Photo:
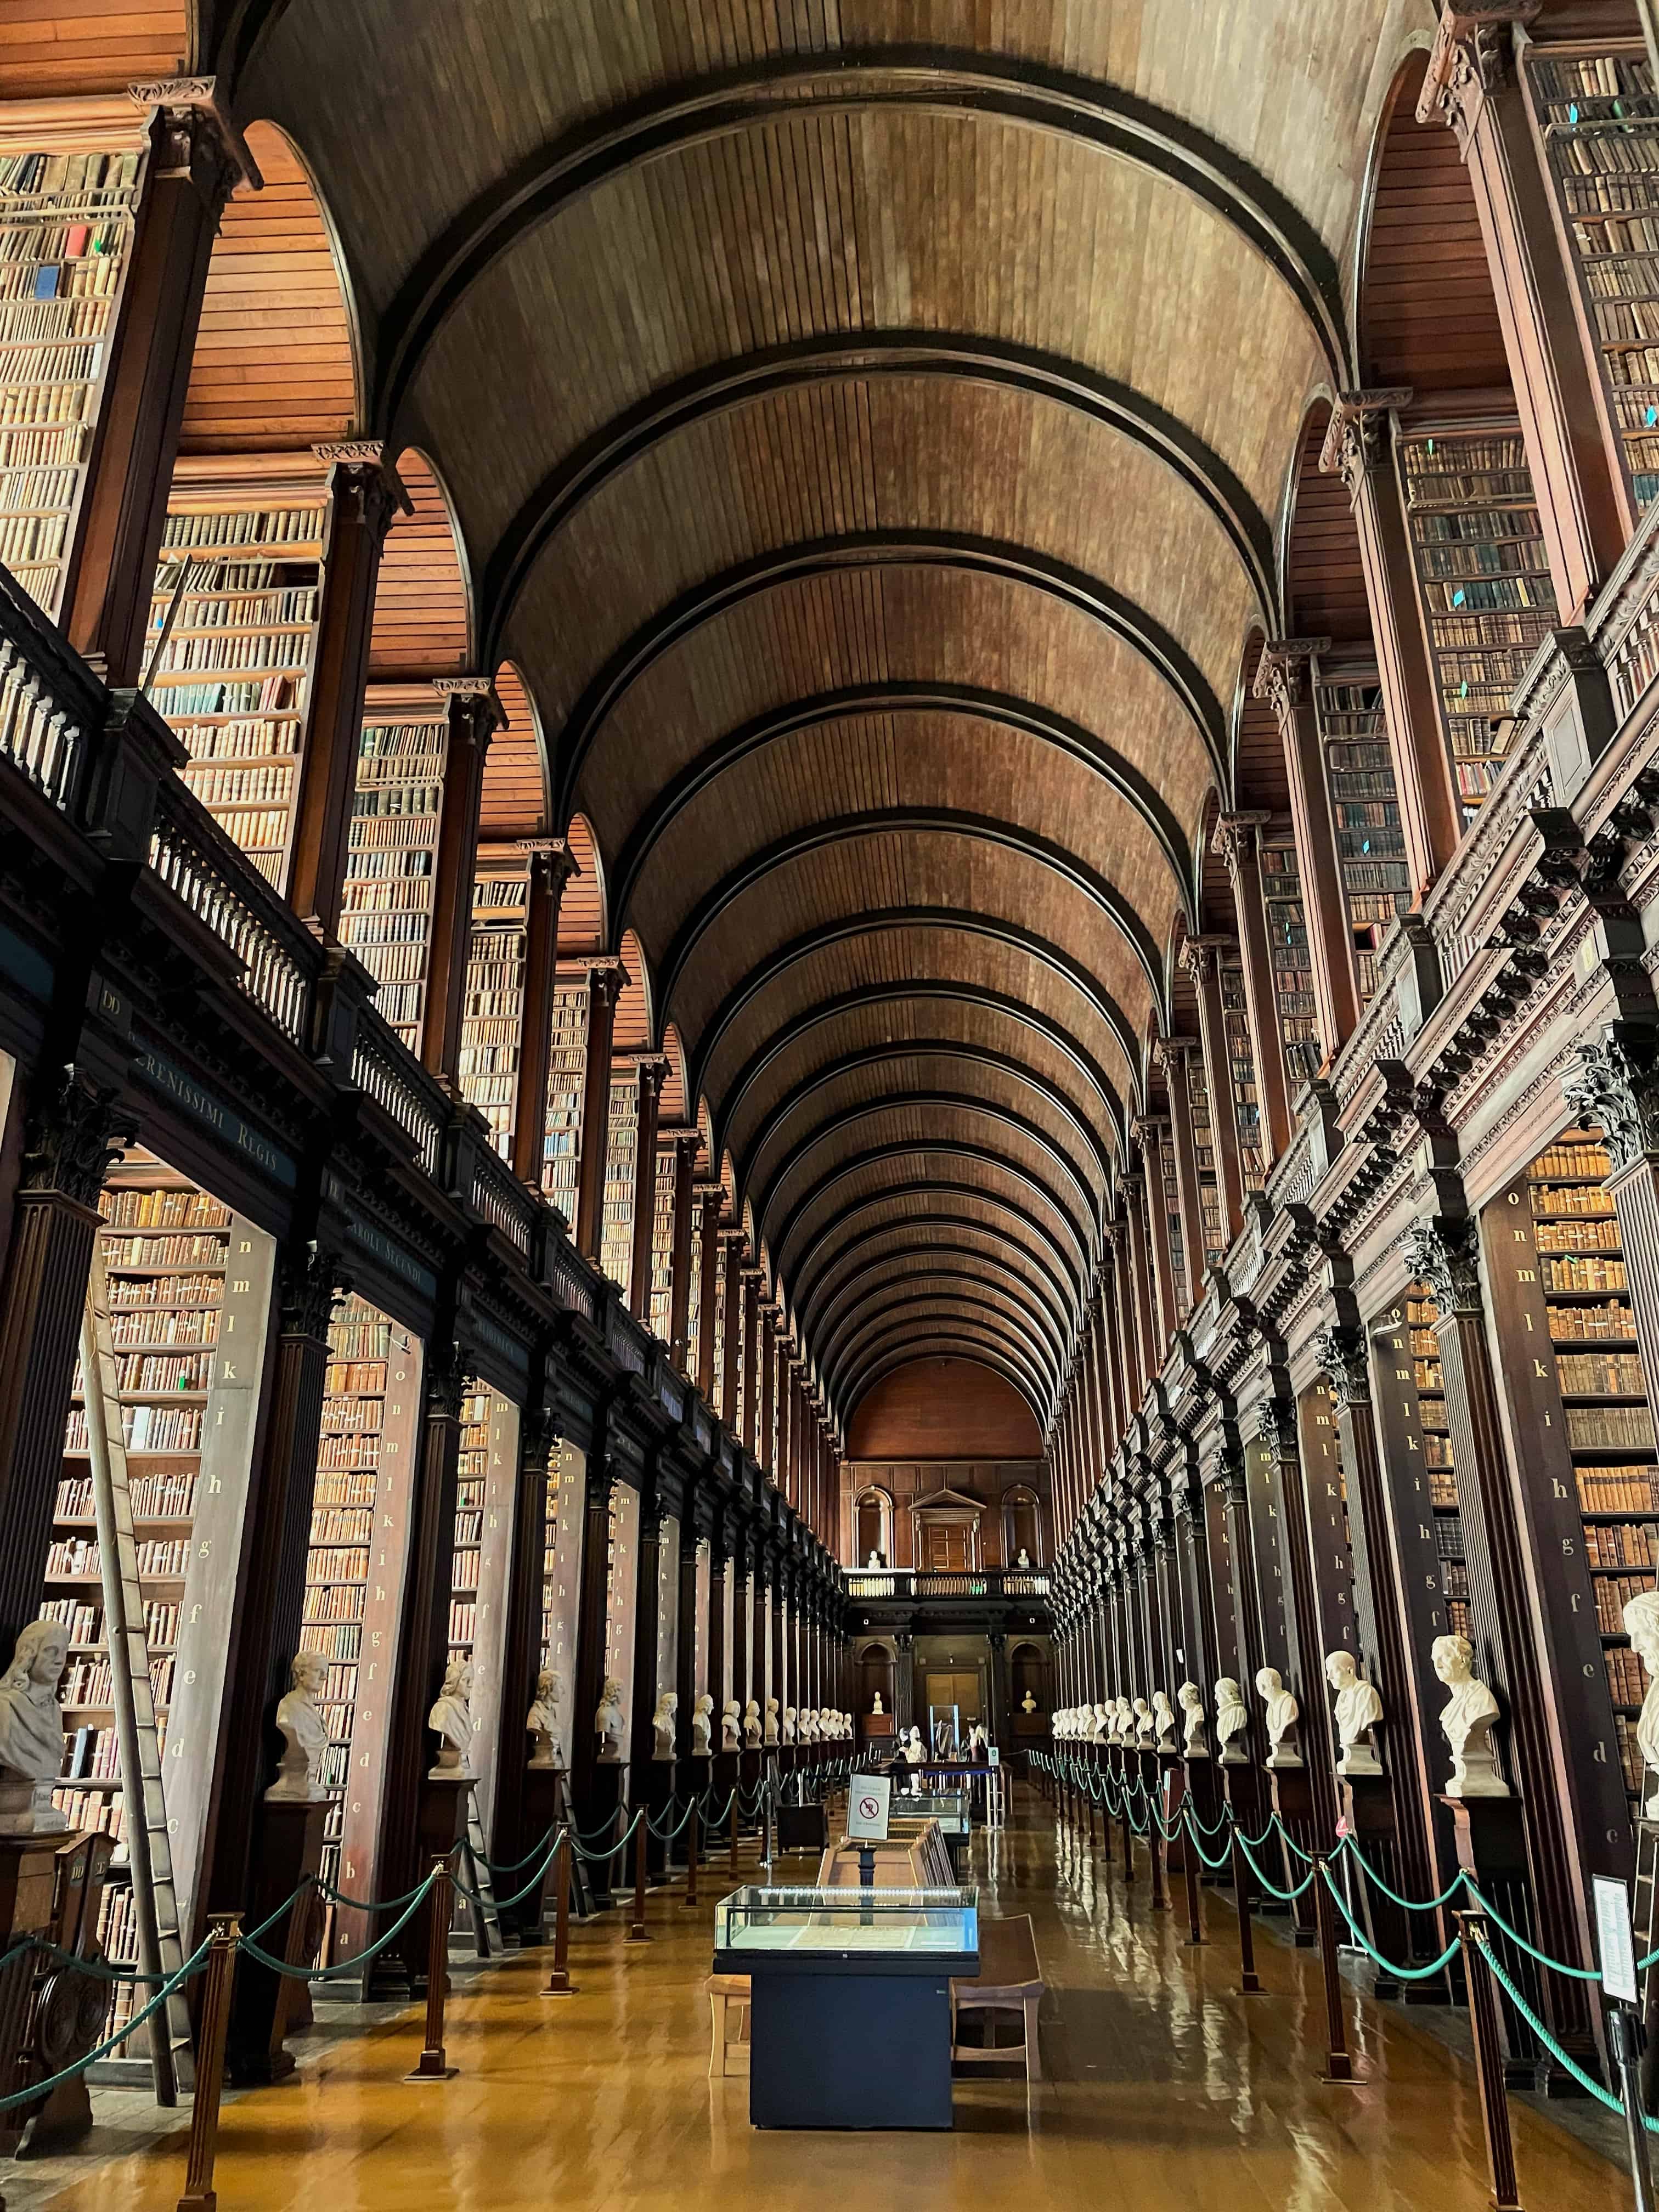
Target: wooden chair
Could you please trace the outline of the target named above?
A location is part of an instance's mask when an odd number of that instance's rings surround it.
[[[750,2022],[750,1978],[745,1975],[710,1974],[705,1983],[711,2006],[712,2045],[709,2069],[709,2078],[726,2078],[730,2072],[729,2056],[734,2048],[748,2052]],[[728,2040],[728,2008],[735,2008],[738,2014],[736,2038]]]
[[[1020,2054],[1021,2046],[996,2045],[994,2021],[997,2012],[1020,2012],[1024,2021],[1024,2053],[1028,2082],[1042,2080],[1037,2017],[1044,1987],[1030,1916],[981,1922],[980,1925],[980,1973],[975,1978],[951,1978],[952,2062],[966,2065],[997,2063]],[[985,2013],[986,2045],[963,2045],[957,2040],[957,2017],[964,2010]]]

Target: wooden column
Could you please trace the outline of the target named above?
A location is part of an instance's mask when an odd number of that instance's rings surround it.
[[[758,1411],[757,1365],[761,1271],[757,1266],[743,1269],[744,1316],[740,1424],[735,1420],[731,1423],[750,1455],[757,1455],[757,1414]]]
[[[442,1684],[447,1661],[459,1468],[460,1414],[467,1379],[464,1358],[446,1324],[428,1348],[424,1374],[422,1426],[410,1512],[409,1552],[390,1700],[380,1819],[374,1869],[377,1896],[400,1894],[421,1879],[416,1824],[422,1778],[432,1761],[426,1723]]]
[[[775,1443],[775,1483],[787,1502],[793,1504],[791,1487],[791,1467],[793,1418],[791,1358],[783,1318],[780,1315],[777,1324],[778,1334],[775,1352],[777,1379],[776,1435]]]
[[[526,941],[524,1011],[519,1066],[515,1083],[511,1161],[519,1180],[533,1188],[540,1186],[543,1177],[560,913],[565,884],[580,870],[564,840],[526,841],[519,847],[529,854]]]
[[[637,1065],[637,1126],[632,1243],[629,1271],[629,1310],[635,1319],[647,1322],[653,1291],[653,1272],[654,1255],[654,1213],[659,1098],[669,1069],[665,1055],[641,1055]]]
[[[1189,939],[1182,950],[1182,962],[1196,992],[1209,1106],[1212,1141],[1224,1227],[1224,1247],[1231,1245],[1243,1227],[1243,1183],[1233,1082],[1220,986],[1220,951],[1231,941],[1211,935]]]
[[[1395,412],[1412,399],[1407,389],[1342,392],[1333,411],[1320,461],[1322,471],[1340,469],[1353,506],[1378,671],[1385,707],[1406,854],[1413,892],[1424,892],[1444,869],[1462,837],[1462,811],[1439,710],[1439,700],[1417,602],[1412,548],[1394,452]]]
[[[676,1747],[680,1757],[688,1758],[692,1754],[691,1723],[696,1698],[701,1689],[696,1674],[698,1559],[694,1495],[689,1491],[684,1500],[679,1529],[678,1590],[675,1685],[678,1699]]]
[[[1526,24],[1539,13],[1535,0],[1481,0],[1443,9],[1417,112],[1422,122],[1437,114],[1452,128],[1468,172],[1492,278],[1493,291],[1562,623],[1577,623],[1593,592],[1610,575],[1636,523],[1621,466],[1611,452],[1596,377],[1580,332],[1573,279],[1559,245],[1551,191],[1515,70],[1512,26]]]
[[[762,1353],[760,1366],[760,1401],[757,1429],[757,1455],[763,1470],[775,1484],[776,1474],[775,1460],[775,1343],[777,1316],[769,1304],[760,1316]]]
[[[327,1330],[343,1279],[337,1255],[313,1238],[282,1253],[272,1372],[250,1471],[241,1556],[217,1743],[198,1747],[215,1775],[194,1929],[183,1931],[192,1943],[201,1939],[210,1911],[236,1909],[248,1899],[263,1820],[264,1792],[270,1781],[276,1705],[289,1687],[290,1662],[300,1644],[309,1541],[328,1359]]]
[[[1206,1249],[1188,1075],[1188,1057],[1200,1049],[1194,1041],[1186,1038],[1165,1038],[1155,1045],[1156,1054],[1165,1073],[1170,1103],[1173,1148],[1175,1152],[1177,1198],[1186,1264],[1187,1290],[1189,1305],[1195,1305],[1201,1296],[1207,1264]]]
[[[1174,1512],[1174,1548],[1187,1675],[1202,1690],[1206,1714],[1213,1711],[1213,1686],[1220,1670],[1218,1665],[1214,1589],[1210,1561],[1203,1488],[1195,1467],[1188,1464],[1171,1487]]]
[[[1103,1252],[1101,1265],[1091,1295],[1094,1316],[1093,1353],[1103,1407],[1106,1414],[1106,1446],[1103,1464],[1109,1463],[1125,1431],[1126,1414],[1121,1395],[1112,1322],[1115,1255],[1109,1240]]]
[[[1098,1364],[1095,1345],[1099,1326],[1099,1315],[1091,1302],[1085,1309],[1085,1322],[1079,1340],[1076,1370],[1085,1407],[1090,1444],[1090,1468],[1092,1480],[1098,1480],[1107,1462],[1110,1448],[1107,1439],[1105,1413],[1100,1397]]]
[[[707,1637],[708,1668],[707,1692],[714,1701],[714,1726],[712,1741],[716,1752],[720,1744],[719,1720],[725,1694],[722,1686],[726,1669],[726,1630],[725,1610],[727,1568],[727,1554],[723,1516],[717,1516],[711,1540]]]
[[[1324,639],[1275,640],[1264,647],[1254,686],[1256,696],[1269,698],[1278,719],[1284,746],[1317,1021],[1326,1060],[1333,1059],[1358,1022],[1359,998],[1352,937],[1342,890],[1337,841],[1310,679],[1310,660],[1330,643]]]
[[[1146,1382],[1137,1315],[1139,1285],[1135,1283],[1131,1235],[1126,1206],[1125,1214],[1109,1226],[1115,1261],[1113,1280],[1115,1297],[1118,1342],[1125,1382],[1126,1429],[1140,1407]]]
[[[153,108],[149,166],[106,373],[74,549],[65,577],[63,623],[76,649],[96,665],[112,688],[134,688],[142,682],[155,579],[212,250],[225,204],[239,179],[258,189],[262,180],[241,137],[217,106],[215,80],[204,76],[133,86],[133,97]]]
[[[1171,1253],[1168,1236],[1169,1198],[1164,1174],[1163,1139],[1170,1123],[1163,1116],[1138,1117],[1131,1130],[1134,1140],[1139,1146],[1145,1182],[1158,1338],[1161,1356],[1167,1348],[1182,1316],[1177,1315]]]
[[[1298,1747],[1310,1778],[1321,1835],[1334,1835],[1340,1812],[1324,1668],[1325,1655],[1334,1649],[1355,1649],[1352,1618],[1342,1618],[1346,1596],[1338,1597],[1349,1568],[1346,1548],[1334,1563],[1328,1546],[1316,1552],[1298,1430],[1297,1407],[1293,1399],[1269,1395],[1257,1408],[1260,1440],[1275,1490],[1287,1600],[1285,1609],[1290,1665],[1285,1676],[1301,1706]]]
[[[649,1479],[639,1503],[633,1658],[629,1738],[629,1802],[634,1808],[649,1802],[650,1764],[654,1752],[653,1717],[658,1693],[657,1672],[662,1512],[654,1481]],[[619,1881],[623,1869],[619,1866],[612,1880]]]
[[[598,1741],[593,1725],[605,1674],[610,1568],[610,1510],[616,1475],[606,1433],[610,1413],[600,1419],[587,1461],[573,1704],[568,1750],[574,1809],[579,1825],[591,1831],[594,1824],[591,1811],[596,1784]],[[711,1665],[719,1648],[711,1641]]]
[[[41,1093],[26,1122],[23,1159],[0,1299],[0,1629],[10,1640],[38,1612],[63,1462],[65,1431],[94,1244],[99,1224],[98,1200],[107,1170],[137,1127],[120,1108],[116,1090],[100,1088],[72,1069],[57,1081],[37,1075]]]
[[[1122,1187],[1127,1207],[1133,1282],[1134,1286],[1137,1324],[1140,1335],[1142,1364],[1146,1382],[1161,1370],[1166,1349],[1155,1305],[1154,1276],[1150,1227],[1144,1178],[1137,1175],[1122,1178]]]
[[[1222,814],[1216,822],[1212,847],[1226,862],[1233,895],[1254,1065],[1267,1139],[1269,1164],[1287,1149],[1291,1133],[1289,1088],[1267,927],[1260,860],[1259,833],[1273,818],[1267,811]]]
[[[750,1694],[750,1641],[747,1613],[750,1563],[750,1540],[747,1531],[740,1528],[732,1547],[730,1569],[732,1585],[732,1695],[742,1707]]]
[[[696,1195],[700,1211],[698,1266],[700,1269],[699,1334],[695,1352],[695,1377],[697,1388],[705,1401],[712,1404],[714,1383],[716,1349],[715,1334],[718,1275],[720,1255],[719,1224],[724,1194],[719,1181],[698,1185]]]
[[[507,720],[488,677],[436,678],[434,688],[448,698],[447,749],[433,880],[433,899],[421,1057],[428,1072],[453,1079],[457,1074],[470,945],[483,781],[490,738]]]
[[[1250,1710],[1249,1742],[1252,1757],[1258,1765],[1265,1759],[1267,1745],[1261,1702],[1251,1693],[1254,1676],[1262,1664],[1270,1662],[1261,1610],[1259,1571],[1244,1454],[1236,1443],[1223,1446],[1218,1488],[1224,1517],[1236,1674]]]
[[[529,1751],[525,1725],[541,1663],[549,1465],[556,1432],[554,1407],[544,1401],[526,1407],[520,1420],[517,1480],[514,1490],[512,1539],[503,1605],[502,1650],[495,1741],[492,1752],[493,1799],[489,1830],[491,1853],[505,1864],[518,1859],[537,1843],[539,1833],[525,1833],[525,1771]],[[522,1886],[522,1881],[508,1885],[508,1893]]]
[[[670,1284],[670,1345],[672,1363],[689,1380],[694,1373],[692,1349],[688,1341],[694,1212],[696,1164],[701,1146],[701,1138],[696,1128],[677,1133],[673,1139],[676,1154],[673,1223]]]
[[[721,1354],[721,1414],[725,1425],[735,1436],[739,1435],[739,1366],[742,1253],[745,1239],[741,1230],[721,1231],[720,1239],[725,1273],[724,1281],[723,1342]]]
[[[615,1008],[627,977],[619,960],[594,963],[589,970],[589,997],[579,1174],[576,1244],[581,1256],[597,1263],[602,1238],[604,1196],[608,1152],[609,1120]]]

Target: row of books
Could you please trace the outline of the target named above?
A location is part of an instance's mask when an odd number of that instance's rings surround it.
[[[1577,1468],[1575,1472],[1580,1509],[1585,1512],[1659,1514],[1659,1477],[1651,1468],[1628,1465],[1606,1468]]]
[[[370,1508],[345,1509],[313,1504],[309,1541],[313,1547],[338,1545],[367,1546],[372,1541],[374,1515]]]
[[[1650,1449],[1654,1444],[1652,1417],[1647,1407],[1568,1407],[1565,1413],[1569,1445],[1575,1450],[1612,1449]]]
[[[163,528],[163,551],[260,545],[292,547],[316,543],[323,528],[324,512],[319,505],[282,507],[234,507],[221,511],[169,512]]]
[[[106,1656],[88,1656],[71,1657],[60,1687],[60,1700],[66,1708],[106,1710],[112,1708],[112,1691],[110,1661]],[[153,1700],[159,1712],[171,1705],[175,1658],[172,1652],[152,1653],[149,1662]]]
[[[216,1307],[220,1304],[222,1291],[222,1273],[212,1274],[191,1274],[148,1279],[116,1279],[109,1285],[112,1308],[176,1308],[190,1306]]]
[[[1565,1394],[1640,1395],[1645,1388],[1640,1353],[1632,1352],[1557,1355],[1559,1385]]]
[[[198,1406],[124,1405],[122,1408],[123,1435],[128,1453],[178,1454],[197,1451],[200,1447],[203,1408]],[[64,1449],[66,1455],[85,1455],[89,1449],[84,1407],[73,1407],[68,1419]]]
[[[355,1664],[360,1655],[362,1629],[360,1624],[350,1622],[336,1623],[308,1622],[303,1627],[301,1639],[301,1648],[316,1652],[329,1660]]]
[[[364,1583],[328,1584],[307,1580],[301,1620],[307,1625],[361,1622],[364,1613],[365,1587]],[[367,1555],[361,1555],[366,1569]]]
[[[71,1786],[53,1789],[51,1802],[64,1816],[70,1831],[80,1832],[106,1833],[119,1843],[125,1842],[126,1826],[124,1794],[118,1791],[90,1791]]]
[[[1606,1218],[1577,1218],[1567,1219],[1544,1219],[1535,1223],[1534,1236],[1538,1249],[1543,1253],[1575,1252],[1617,1252],[1622,1248],[1618,1221]]]
[[[373,1473],[319,1473],[313,1488],[313,1503],[317,1508],[333,1507],[362,1508],[373,1506],[375,1501],[378,1477]]]
[[[1613,1218],[1616,1209],[1611,1192],[1594,1182],[1568,1183],[1558,1186],[1535,1182],[1530,1194],[1534,1217],[1540,1218],[1567,1214],[1583,1218]]]
[[[155,1578],[181,1578],[187,1571],[191,1552],[189,1539],[140,1540],[135,1547],[136,1565],[139,1576]],[[101,1574],[100,1551],[96,1540],[70,1538],[58,1540],[49,1547],[46,1571],[48,1579],[88,1576],[96,1577]]]
[[[1650,1590],[1655,1587],[1654,1576],[1650,1574],[1598,1575],[1593,1578],[1593,1589],[1599,1632],[1607,1637],[1623,1634],[1623,1606],[1637,1595]]]
[[[1620,1523],[1589,1523],[1584,1530],[1587,1562],[1594,1568],[1646,1567],[1659,1566],[1659,1535],[1650,1523],[1638,1522]]]
[[[330,1393],[330,1401],[324,1408],[322,1433],[370,1435],[381,1430],[384,1402],[381,1395],[356,1396],[348,1385],[343,1392]]]
[[[379,1436],[374,1434],[353,1432],[341,1435],[326,1434],[321,1438],[317,1463],[319,1470],[343,1471],[372,1470],[379,1466]]]
[[[0,192],[11,198],[64,198],[97,194],[129,194],[137,187],[142,159],[137,150],[67,152],[27,151],[0,156]]]

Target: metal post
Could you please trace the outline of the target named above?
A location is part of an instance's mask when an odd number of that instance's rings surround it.
[[[428,1974],[425,2023],[425,2045],[416,2069],[404,2077],[407,2081],[423,2082],[451,2079],[459,2069],[447,2066],[445,2043],[445,2004],[447,1980],[449,1927],[452,1911],[448,1858],[447,1854],[434,1857],[428,1905],[429,1914]]]
[[[1164,1860],[1164,1841],[1158,1826],[1158,1811],[1154,1800],[1148,1792],[1148,1827],[1147,1837],[1152,1885],[1152,1903],[1153,1910],[1159,1911],[1170,1909]]]
[[[189,2136],[185,2191],[178,2201],[178,2212],[215,2212],[217,2195],[213,2186],[225,2049],[240,1931],[240,1914],[213,1915],[199,2033],[198,2068]]]
[[[691,1907],[697,1904],[698,1835],[699,1813],[695,1794],[691,1799],[687,1826],[685,1906]]]
[[[1184,1881],[1189,1925],[1188,1948],[1202,1945],[1206,1940],[1203,1929],[1198,1853],[1193,1824],[1188,1822],[1184,1841],[1183,1857]]]
[[[633,1918],[626,1941],[631,1944],[650,1941],[646,1923],[647,1846],[647,1819],[642,1807],[637,1811],[635,1840]]]
[[[729,1846],[731,1871],[735,1875],[738,1863],[739,1843],[739,1787],[734,1785],[730,1810]]]
[[[1352,2058],[1347,2047],[1346,2021],[1342,2006],[1334,1908],[1325,1875],[1327,1863],[1323,1856],[1315,1856],[1313,1888],[1328,2033],[1328,2068],[1322,2079],[1329,2083],[1352,2083],[1355,2079]]]
[[[1497,2002],[1491,1975],[1483,1955],[1486,1918],[1479,1911],[1454,1913],[1460,1942],[1474,2041],[1491,2189],[1491,2200],[1496,2212],[1522,2212],[1504,2080],[1504,2064]]]
[[[1241,1971],[1240,1996],[1265,1994],[1254,1965],[1253,1929],[1250,1905],[1250,1894],[1247,1863],[1237,1826],[1231,1831],[1232,1878],[1237,1905]]]
[[[1655,2198],[1649,2142],[1641,2100],[1639,2071],[1641,2034],[1637,2014],[1623,2004],[1615,2004],[1609,2017],[1612,2045],[1619,2072],[1637,2212],[1654,2212]]]
[[[572,1875],[572,1856],[574,1847],[571,1832],[567,1829],[559,1851],[556,1884],[556,1912],[554,1959],[548,1984],[541,1993],[544,1996],[562,1997],[574,1994],[568,1967],[570,1892]]]
[[[1133,1887],[1134,1879],[1134,1868],[1133,1852],[1133,1831],[1130,1814],[1129,1798],[1126,1778],[1122,1800],[1121,1823],[1126,1886]],[[1107,1817],[1103,1807],[1103,1818]]]

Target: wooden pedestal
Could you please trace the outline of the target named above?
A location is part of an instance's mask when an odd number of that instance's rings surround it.
[[[750,1814],[747,1808],[754,1805],[763,1771],[763,1753],[759,1747],[747,1747],[739,1755],[739,1778],[743,1795],[740,1802],[744,1809],[742,1824],[746,1830],[758,1826],[758,1815]]]
[[[107,1836],[64,1832],[53,1836],[0,1838],[0,1953],[26,1935],[40,1935],[76,1954],[95,1955],[100,1899],[112,1846]],[[0,1968],[0,2089],[9,2094],[64,2068],[100,2040],[110,1985],[26,1954]],[[86,2135],[93,2124],[85,2077],[76,2077],[34,2104],[15,2107],[0,2116],[0,2154],[40,2154],[65,2148]]]
[[[737,1752],[716,1751],[712,1757],[712,1784],[714,1797],[710,1809],[714,1815],[720,1815],[726,1807],[731,1791],[739,1782],[741,1767],[741,1754]]]
[[[1291,1837],[1304,1850],[1312,1850],[1316,1842],[1316,1810],[1311,1778],[1307,1767],[1267,1769],[1273,1810],[1279,1814]],[[1314,1948],[1318,1941],[1315,1902],[1310,1891],[1305,1891],[1291,1905],[1294,1941],[1298,1947]],[[1281,1838],[1279,1855],[1285,1889],[1295,1889],[1307,1870],[1305,1864],[1285,1847]],[[1269,1909],[1278,1901],[1267,1899],[1262,1909]]]
[[[635,1808],[642,1803],[647,1808],[652,1831],[668,1829],[678,1814],[672,1808],[676,1790],[677,1763],[673,1758],[653,1759],[645,1764],[640,1794],[635,1799]],[[647,1833],[647,1877],[653,1885],[667,1880],[668,1847],[665,1836],[652,1832]],[[632,1856],[628,1856],[626,1873],[632,1879]]]
[[[600,1761],[593,1767],[590,1797],[577,1810],[577,1822],[589,1850],[607,1850],[627,1822],[617,1822],[617,1813],[627,1802],[628,1768],[621,1762]],[[613,1904],[615,1887],[627,1885],[631,1878],[631,1862],[624,1864],[625,1853],[586,1864],[588,1886],[588,1906],[591,1911],[606,1910]]]
[[[1191,1759],[1182,1757],[1186,1796],[1204,1832],[1204,1848],[1213,1857],[1219,1854],[1227,1842],[1225,1832],[1214,1832],[1214,1824],[1221,1818],[1224,1799],[1220,1771],[1213,1758]],[[1224,1887],[1231,1881],[1230,1870],[1224,1863],[1220,1869],[1208,1869],[1200,1855],[1199,1862],[1200,1881]]]
[[[1391,1889],[1403,1893],[1392,1786],[1386,1775],[1339,1777],[1344,1821],[1365,1858]],[[1383,1957],[1404,1964],[1425,1963],[1443,1950],[1449,1931],[1440,1915],[1408,1914],[1356,1869],[1351,1890],[1370,1941]],[[1449,1992],[1443,1978],[1402,1982],[1377,1967],[1375,1985],[1376,1995],[1409,2002],[1444,2004]]]
[[[293,2071],[295,2061],[285,2048],[285,2037],[312,2023],[308,1984],[277,1973],[246,1957],[238,1961],[225,2053],[225,2080],[233,2086],[262,2085],[283,2079]],[[257,1928],[301,1882],[319,1871],[329,1805],[327,1800],[313,1803],[262,1803],[246,1925]],[[261,1945],[295,1967],[313,1957],[319,1933],[317,1894],[309,1890]]]
[[[1156,1753],[1160,1809],[1165,1827],[1173,1831],[1165,1846],[1167,1870],[1171,1876],[1184,1875],[1186,1861],[1186,1836],[1181,1816],[1188,1786],[1185,1763],[1176,1753]]]
[[[1458,1801],[1442,1795],[1437,1802],[1449,1813],[1459,1866],[1472,1875],[1483,1893],[1511,1925],[1534,1941],[1522,1808],[1516,1797],[1474,1797]],[[1504,2079],[1508,2087],[1559,2091],[1565,2085],[1564,2073],[1543,2051],[1500,1988],[1496,1991],[1504,2047]],[[1540,2017],[1548,2020],[1538,1967],[1491,1922],[1487,1937],[1510,1978]]]
[[[467,1800],[472,1784],[471,1777],[428,1775],[422,1780],[417,1802],[416,1864],[423,1878],[435,1856],[451,1850],[465,1833]],[[426,1992],[430,1948],[430,1902],[428,1899],[410,1918],[398,1943],[405,1989],[410,1995],[422,1996]],[[374,1994],[382,1994],[383,1983],[377,1975],[373,1980]],[[382,1953],[376,1966],[392,1954]]]

